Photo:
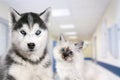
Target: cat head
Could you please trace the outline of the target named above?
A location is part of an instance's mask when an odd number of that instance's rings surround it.
[[[76,55],[77,53],[79,55],[83,47],[84,42],[82,41],[81,41],[77,43],[70,42],[66,40],[65,39],[63,35],[60,35],[58,44],[54,49],[54,56],[56,60],[65,61],[69,62],[73,61],[73,59]]]

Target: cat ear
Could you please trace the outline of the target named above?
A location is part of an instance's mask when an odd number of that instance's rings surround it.
[[[62,42],[66,42],[65,38],[64,38],[63,34],[60,34],[59,41]]]
[[[81,42],[75,43],[75,45],[78,49],[82,49],[84,44],[84,41],[79,41]]]
[[[51,7],[48,8],[41,13],[39,15],[42,20],[46,23],[48,23],[51,11]]]
[[[10,9],[10,23],[13,27],[13,24],[17,22],[20,18],[21,16],[20,15],[15,9],[11,8]]]

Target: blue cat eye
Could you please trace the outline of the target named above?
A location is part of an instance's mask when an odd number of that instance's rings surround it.
[[[20,33],[25,36],[27,33],[23,30],[21,30]]]
[[[41,33],[40,29],[39,31],[38,29],[35,34],[38,35],[42,34]]]
[[[61,51],[64,52],[65,50],[66,49],[62,48]]]

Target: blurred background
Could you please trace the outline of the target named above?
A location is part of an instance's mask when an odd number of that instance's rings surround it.
[[[8,44],[9,40],[8,38],[9,34],[9,27],[8,23],[9,17],[9,7],[11,7],[18,11],[19,13],[32,12],[40,13],[47,8],[50,7],[52,8],[51,14],[49,22],[49,33],[50,31],[49,49],[52,54],[52,50],[56,44],[59,36],[61,32],[65,37],[68,40],[76,42],[83,40],[85,43],[83,50],[84,56],[85,56],[85,60],[89,60],[94,61],[106,72],[107,72],[111,79],[112,80],[120,80],[120,0],[0,0],[0,45],[1,43],[0,51],[0,55],[5,54],[9,43]]]

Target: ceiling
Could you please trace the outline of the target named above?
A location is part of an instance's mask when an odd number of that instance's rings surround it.
[[[66,32],[75,32],[77,33],[73,35],[75,35],[78,37],[73,39],[77,40],[86,39],[90,39],[97,26],[97,25],[100,21],[108,5],[110,0],[2,0],[6,3],[11,7],[12,7],[17,10],[17,11],[21,13],[28,12],[35,12],[39,13],[46,9],[46,8],[50,7],[53,9],[51,10],[67,9],[69,11],[69,15],[56,17],[52,16],[51,15],[50,21],[50,25],[49,27],[51,35],[55,37],[59,36],[60,33],[64,34],[66,37],[67,38],[73,34],[66,35],[68,34],[65,35]],[[66,25],[68,24],[72,24],[76,27],[74,28],[70,29],[62,29],[61,30],[60,25]],[[70,38],[68,39],[72,39],[74,38]]]

